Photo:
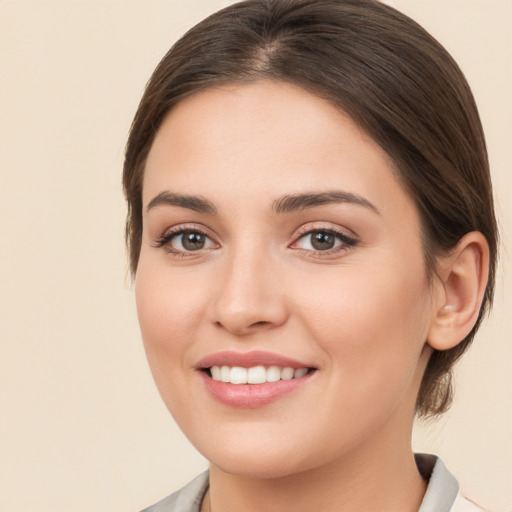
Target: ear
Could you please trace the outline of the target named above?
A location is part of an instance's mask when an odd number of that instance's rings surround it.
[[[439,281],[435,284],[437,291],[435,300],[434,317],[432,321],[427,339],[428,345],[437,350],[446,350],[452,348],[462,341],[470,332],[477,320],[487,284],[489,271],[489,248],[486,238],[479,232],[470,232],[461,239],[453,252],[438,261],[439,273]]]

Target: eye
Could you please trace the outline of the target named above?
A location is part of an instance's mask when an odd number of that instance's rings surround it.
[[[195,229],[181,229],[166,234],[156,241],[155,247],[163,247],[170,252],[178,254],[183,253],[188,253],[212,248],[216,246],[212,239],[203,232]]]
[[[322,252],[335,252],[342,249],[356,244],[356,240],[340,232],[330,229],[317,229],[313,230],[310,230],[299,237],[292,247],[309,251]]]
[[[171,240],[171,245],[175,248],[179,250],[192,251],[196,251],[205,248],[208,244],[209,240],[207,236],[203,233],[195,231],[184,231],[174,235]]]

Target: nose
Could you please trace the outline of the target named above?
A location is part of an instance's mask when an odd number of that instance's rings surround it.
[[[261,247],[253,250],[246,250],[234,255],[226,261],[218,279],[218,287],[216,295],[210,304],[210,314],[215,325],[239,336],[246,336],[268,329],[280,326],[285,323],[288,316],[285,298],[285,292],[279,278],[279,268],[275,261],[269,256],[261,253]]]

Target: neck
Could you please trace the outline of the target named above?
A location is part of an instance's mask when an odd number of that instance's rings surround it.
[[[210,487],[203,510],[210,512],[233,512],[237,511],[252,512],[264,510],[268,512],[309,512],[313,510],[321,510],[325,512],[352,512],[356,510],[373,510],[399,512],[416,512],[419,508],[427,486],[418,471],[410,445],[410,436],[406,442],[399,443],[399,439],[381,444],[354,450],[329,464],[292,475],[269,479],[229,474],[212,464],[210,471]],[[393,433],[397,437],[396,429]]]

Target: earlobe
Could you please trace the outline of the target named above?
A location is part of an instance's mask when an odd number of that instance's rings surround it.
[[[459,242],[454,251],[440,261],[439,281],[437,285],[441,287],[438,302],[435,306],[434,315],[427,340],[428,344],[436,350],[446,350],[452,348],[462,341],[469,333],[477,321],[488,280],[489,266],[489,248],[486,238],[479,232],[472,232],[465,235]]]

